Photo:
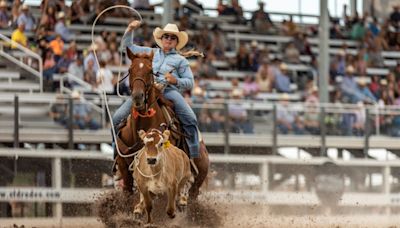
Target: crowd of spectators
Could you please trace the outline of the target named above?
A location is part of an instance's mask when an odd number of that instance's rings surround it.
[[[280,22],[272,21],[264,2],[258,1],[259,8],[253,12],[249,21],[244,16],[243,9],[237,0],[226,1],[217,1],[217,13],[222,16],[233,16],[233,23],[250,26],[253,34],[282,35],[291,37],[290,41],[275,48],[255,40],[251,42],[241,42],[238,48],[231,42],[218,24],[213,25],[196,23],[192,15],[201,13],[205,10],[199,1],[191,0],[182,5],[179,0],[174,0],[173,4],[175,18],[179,23],[181,30],[188,30],[191,35],[187,49],[193,48],[206,54],[204,59],[191,59],[191,65],[196,81],[196,88],[187,95],[193,103],[200,101],[205,103],[229,97],[234,101],[241,99],[260,99],[260,94],[271,93],[282,94],[278,111],[279,129],[282,133],[308,134],[319,134],[318,112],[314,106],[303,112],[290,111],[286,94],[301,94],[301,100],[309,104],[318,103],[318,59],[307,38],[317,35],[316,26],[305,26],[294,22],[293,17],[289,16]],[[98,88],[105,88],[108,94],[116,94],[116,78],[108,67],[120,64],[119,45],[119,38],[116,32],[104,31],[96,37],[95,43],[83,50],[79,50],[75,34],[69,28],[70,24],[90,23],[103,9],[114,4],[130,5],[127,1],[93,1],[87,0],[75,1],[68,7],[63,0],[44,0],[40,6],[41,14],[39,18],[34,17],[28,6],[19,1],[13,1],[11,5],[5,1],[0,1],[0,25],[1,29],[14,28],[12,39],[22,45],[38,52],[43,58],[43,65],[46,90],[54,91],[58,88],[54,83],[54,75],[58,74],[69,73],[91,85],[94,92]],[[363,107],[367,104],[377,104],[381,106],[400,104],[400,63],[390,70],[385,79],[377,75],[367,76],[367,68],[373,67],[380,68],[387,68],[381,51],[400,50],[400,8],[396,5],[388,18],[375,18],[368,14],[350,16],[346,14],[343,19],[331,18],[330,38],[335,39],[344,39],[357,41],[356,54],[344,42],[337,54],[331,57],[330,70],[330,103],[351,103]],[[246,77],[238,81],[232,80],[232,89],[222,95],[211,92],[213,80],[221,80],[214,61],[226,62],[230,70],[246,72]],[[246,109],[240,110],[241,102],[232,102],[229,113],[233,125],[232,132],[254,133],[253,125],[248,121]],[[353,126],[345,134],[362,134],[365,119],[356,113],[358,109],[351,113],[351,117],[327,115],[326,122],[330,124]],[[203,128],[212,131],[222,131],[225,116],[218,112],[198,110],[199,121]],[[144,23],[134,37],[134,42],[141,45],[154,46],[151,27]],[[294,76],[288,68],[288,64],[304,64],[310,67],[309,72]],[[149,4],[149,0],[135,0],[132,4],[136,9],[154,11],[154,5]],[[126,9],[116,9],[107,13],[98,23],[103,23],[105,17],[125,17],[130,15]],[[79,85],[76,80],[69,80],[69,86],[73,89]],[[100,62],[99,66],[95,60],[93,50],[97,50]],[[119,91],[127,92],[127,85],[123,83]],[[236,52],[235,57],[228,56],[227,52]],[[27,33],[34,33],[33,37],[27,39]]]

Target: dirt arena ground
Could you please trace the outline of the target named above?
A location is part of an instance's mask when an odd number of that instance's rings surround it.
[[[285,215],[283,211],[278,212],[265,205],[253,203],[245,203],[237,204],[218,202],[208,199],[203,199],[197,204],[191,204],[184,213],[177,212],[177,218],[169,219],[165,214],[164,208],[164,203],[156,202],[154,206],[153,217],[155,221],[155,227],[179,228],[180,227],[205,227],[209,228],[216,227],[279,227],[330,227],[334,228],[341,227],[400,227],[400,216],[396,215],[368,214],[357,214],[351,215],[347,214],[325,215],[322,213],[309,214],[300,212],[296,215],[293,210],[289,210],[291,214]],[[142,221],[133,219],[132,215],[128,213],[132,204],[136,199],[132,198],[126,199],[121,198],[120,193],[110,193],[109,195],[105,195],[98,201],[96,205],[99,218],[65,218],[60,221],[48,219],[31,219],[27,218],[19,219],[0,219],[0,228],[7,227],[43,227],[67,227],[65,228],[80,227],[88,228],[95,227],[144,227]],[[164,201],[160,199],[157,201]]]

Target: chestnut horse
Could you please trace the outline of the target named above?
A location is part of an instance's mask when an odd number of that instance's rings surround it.
[[[131,93],[132,105],[131,110],[131,114],[121,127],[118,135],[116,139],[119,150],[124,156],[117,155],[116,161],[124,183],[123,189],[128,192],[132,192],[133,182],[132,174],[128,167],[135,158],[126,156],[140,150],[144,146],[138,134],[139,129],[146,131],[152,128],[159,128],[168,122],[162,111],[160,104],[167,105],[172,103],[165,101],[160,91],[154,85],[154,78],[152,66],[153,53],[149,54],[144,53],[138,54],[133,54],[129,48],[127,48],[127,54],[131,61],[131,65],[129,69],[129,85]],[[208,152],[202,138],[200,144],[200,158],[195,160],[198,169],[198,173],[192,186],[189,193],[190,199],[196,199],[199,193],[199,189],[206,178],[208,173],[209,163]],[[172,144],[182,149],[186,147],[183,134],[171,134],[170,141]],[[171,117],[175,117],[173,113],[170,113]],[[188,154],[188,150],[184,151]]]

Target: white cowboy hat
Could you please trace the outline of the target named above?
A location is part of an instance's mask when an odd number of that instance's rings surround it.
[[[7,2],[4,0],[0,2],[0,7],[7,7]]]
[[[79,91],[78,90],[74,90],[71,94],[71,96],[73,99],[77,99],[81,97],[79,96],[81,96]]]
[[[177,36],[178,38],[178,42],[176,46],[176,50],[180,50],[181,49],[187,44],[188,40],[188,35],[187,33],[183,31],[179,31],[179,30],[176,24],[171,24],[169,23],[162,29],[159,27],[156,28],[153,33],[154,39],[158,46],[162,48],[162,44],[161,39],[162,35],[167,34],[173,34]]]
[[[59,12],[57,15],[57,19],[60,19],[65,17],[65,13],[63,12]]]

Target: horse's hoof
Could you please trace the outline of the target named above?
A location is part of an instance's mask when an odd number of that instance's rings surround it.
[[[142,213],[134,212],[134,219],[137,220],[141,219],[142,215]]]
[[[175,211],[167,211],[168,216],[172,219],[175,218]]]
[[[178,205],[178,208],[179,212],[185,212],[187,207],[187,205]]]

